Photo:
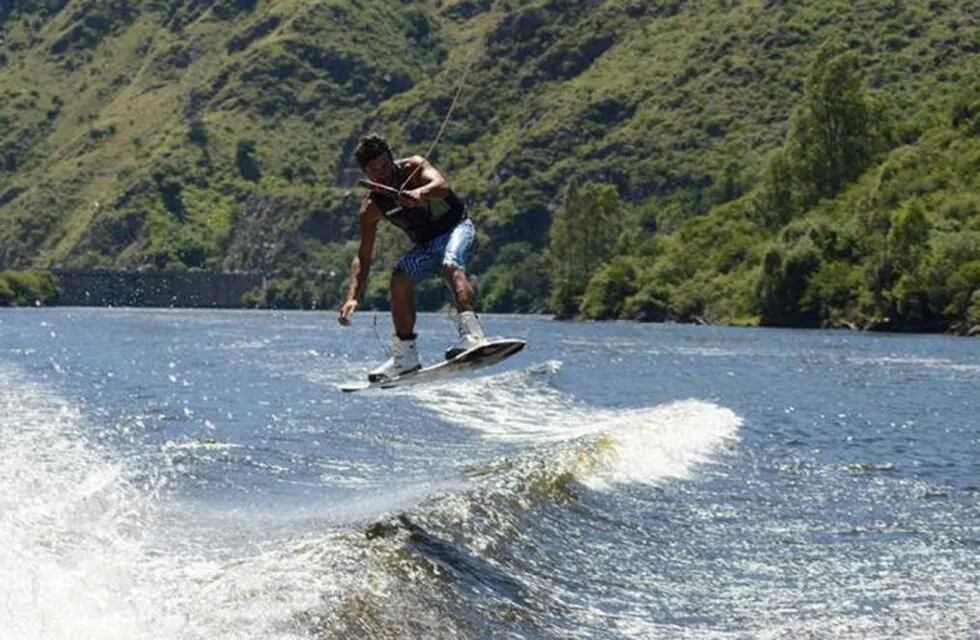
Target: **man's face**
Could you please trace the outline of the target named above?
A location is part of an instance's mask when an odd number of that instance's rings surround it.
[[[368,161],[364,168],[364,172],[368,179],[374,182],[385,184],[391,184],[394,179],[394,167],[387,153],[384,153],[375,157]]]

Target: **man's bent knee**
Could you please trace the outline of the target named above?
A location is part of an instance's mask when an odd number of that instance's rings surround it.
[[[402,304],[400,303],[410,304],[414,296],[414,279],[406,272],[397,270],[392,273],[390,284],[390,296],[393,304]]]
[[[455,264],[442,264],[441,271],[443,278],[449,282],[452,282],[457,276],[458,273],[465,278],[465,272]]]
[[[401,289],[414,287],[414,281],[410,274],[403,270],[399,269],[394,269],[391,275],[390,284],[393,289],[397,288]]]

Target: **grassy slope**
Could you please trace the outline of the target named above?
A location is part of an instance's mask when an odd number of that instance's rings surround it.
[[[433,157],[451,172],[456,187],[474,200],[484,237],[478,263],[485,268],[504,244],[524,240],[541,247],[564,185],[590,178],[614,183],[642,221],[668,231],[712,206],[712,187],[727,176],[744,192],[755,184],[767,152],[783,140],[789,114],[801,96],[806,65],[823,40],[835,36],[860,54],[869,85],[881,93],[910,141],[937,121],[949,96],[976,73],[980,36],[971,0],[828,1],[777,5],[755,1],[639,2],[635,0],[386,2],[370,0],[182,3],[70,0],[67,4],[20,2],[2,24],[8,48],[0,74],[0,147],[16,158],[0,166],[0,256],[4,264],[241,267],[340,266],[357,204],[349,152],[358,135],[371,128],[383,129],[405,151],[423,150],[433,139],[463,70],[473,63],[455,118]],[[403,245],[388,233],[379,247],[380,261],[389,261]]]
[[[5,94],[22,95],[30,85],[40,95],[32,101],[44,105],[58,99],[62,106],[51,124],[31,144],[15,171],[0,174],[0,191],[13,195],[0,212],[13,225],[5,226],[2,241],[15,250],[14,261],[44,263],[74,259],[91,250],[119,264],[138,264],[159,244],[167,252],[168,236],[187,241],[183,227],[192,227],[192,235],[227,236],[235,216],[219,205],[217,215],[208,210],[226,194],[238,207],[251,195],[277,192],[295,182],[311,197],[316,182],[334,174],[338,146],[350,135],[350,126],[387,96],[405,88],[439,55],[439,44],[417,54],[405,27],[408,11],[390,12],[385,2],[355,3],[367,7],[354,12],[349,2],[305,3],[296,1],[260,5],[251,11],[219,20],[212,10],[180,17],[146,7],[127,21],[121,21],[100,41],[78,51],[53,56],[50,49],[70,27],[73,11],[82,11],[85,3],[71,2],[41,27],[34,43],[0,71]],[[255,140],[255,162],[277,173],[292,169],[293,180],[268,174],[257,185],[241,179],[235,163],[237,143],[243,140]],[[376,56],[367,40],[351,41],[350,33],[382,39],[391,45]],[[168,176],[181,186],[179,207],[166,198]],[[220,241],[206,246],[210,254],[221,254]],[[10,130],[4,138],[15,139],[23,132]],[[193,142],[191,127],[204,132]],[[39,110],[31,104],[25,110],[36,116]]]

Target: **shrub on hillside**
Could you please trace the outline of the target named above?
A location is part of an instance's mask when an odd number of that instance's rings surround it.
[[[56,277],[51,272],[31,271],[2,271],[0,275],[0,306],[24,306],[40,304],[50,304],[56,302],[58,297],[58,286]]]

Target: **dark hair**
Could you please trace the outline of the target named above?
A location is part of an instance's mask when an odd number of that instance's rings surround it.
[[[387,141],[380,135],[375,133],[372,133],[360,139],[354,154],[359,164],[363,169],[371,160],[380,155],[385,154],[391,155],[391,148]]]

